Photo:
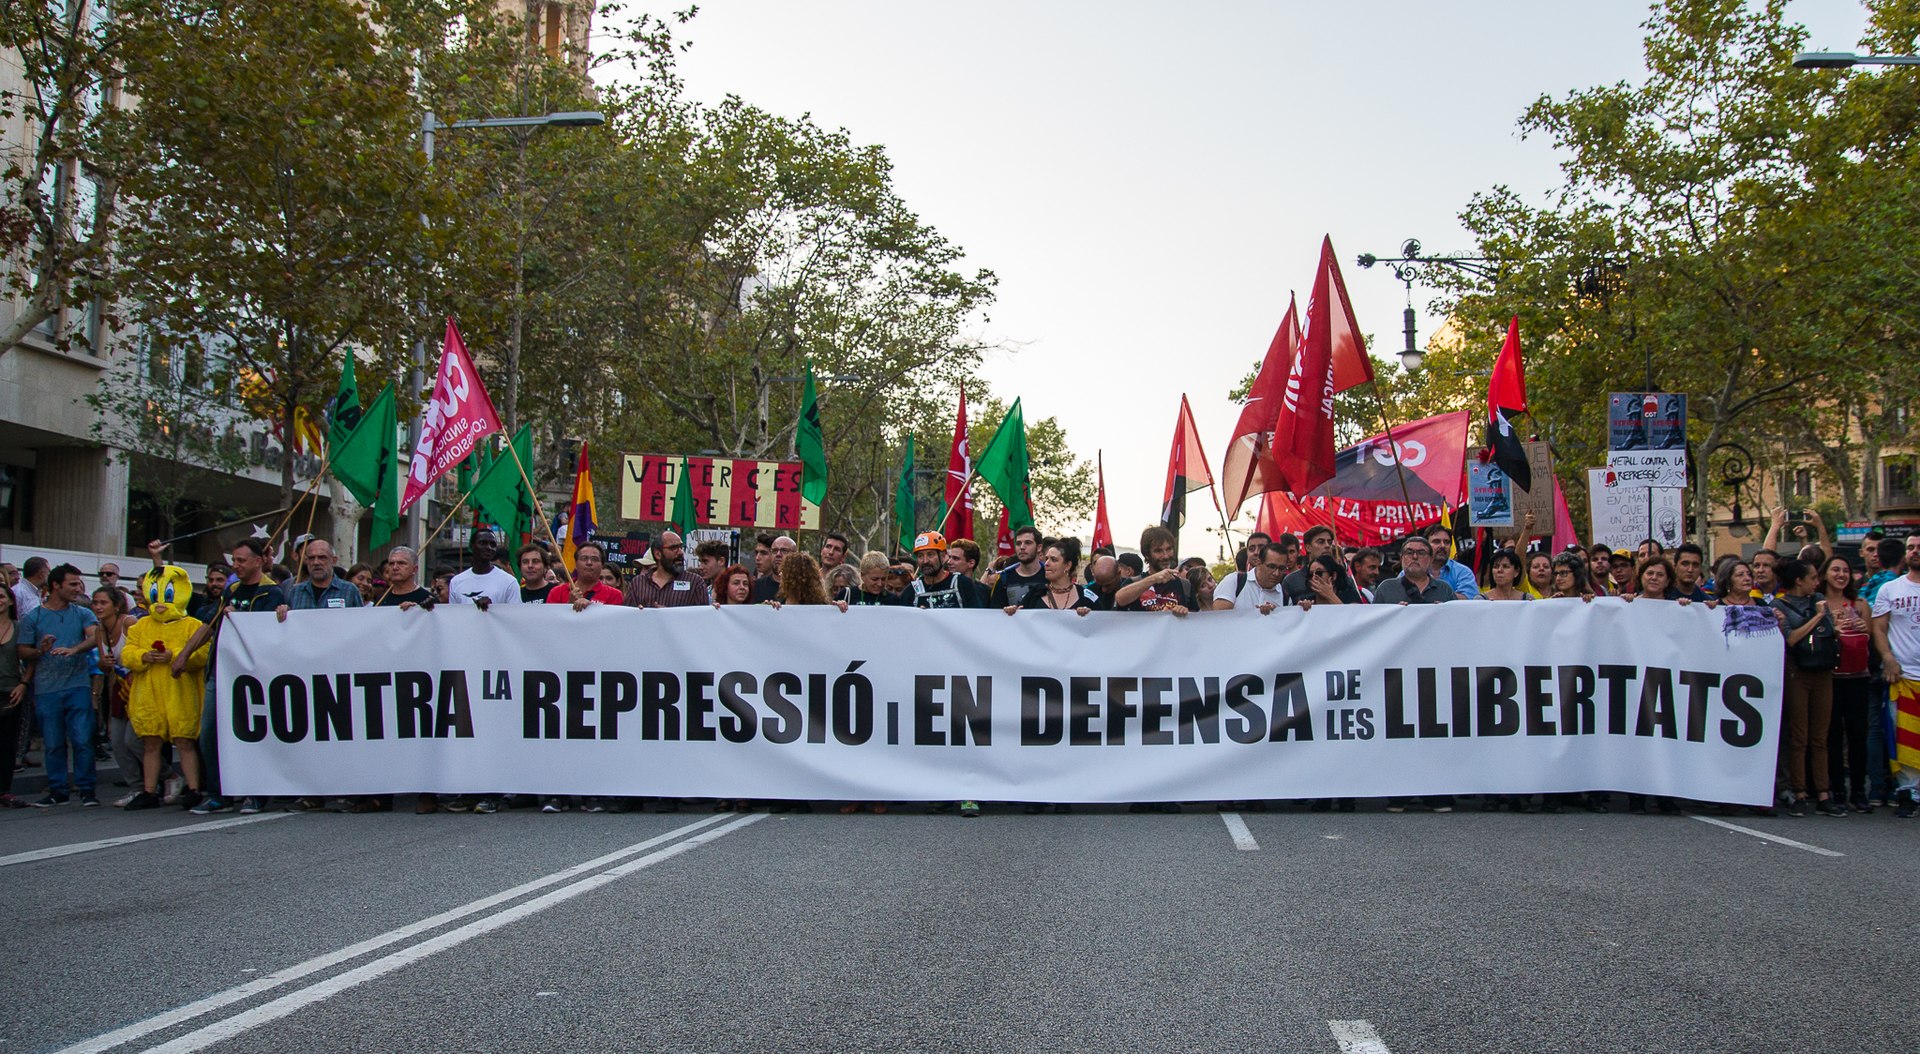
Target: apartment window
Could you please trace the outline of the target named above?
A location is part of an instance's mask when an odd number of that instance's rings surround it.
[[[1887,458],[1883,463],[1885,480],[1885,497],[1889,500],[1904,500],[1912,498],[1915,494],[1915,466],[1913,457]]]
[[[1812,470],[1803,468],[1794,470],[1791,479],[1791,496],[1796,499],[1805,500],[1812,500]]]

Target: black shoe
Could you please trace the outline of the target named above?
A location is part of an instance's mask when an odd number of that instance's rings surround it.
[[[152,809],[160,806],[160,800],[157,795],[143,790],[134,795],[123,808],[129,811]]]
[[[1864,796],[1856,796],[1849,803],[1849,808],[1854,812],[1864,814],[1871,814],[1874,808]]]
[[[1896,808],[1895,813],[1896,817],[1902,819],[1909,819],[1914,817],[1916,809],[1916,804],[1913,792],[1909,790],[1903,790],[1895,794],[1894,800]]]
[[[1795,795],[1786,806],[1785,811],[1788,816],[1802,818],[1806,816],[1808,811],[1808,802],[1806,797]]]
[[[100,803],[94,793],[90,792],[84,792],[79,795],[78,802],[81,807],[86,808],[100,807]]]
[[[202,792],[190,789],[182,789],[177,799],[177,805],[183,810],[191,810],[203,800]],[[131,804],[127,807],[132,808]]]
[[[55,794],[49,793],[41,799],[36,800],[31,804],[36,808],[49,808],[66,804],[71,800],[67,794]]]
[[[1848,815],[1848,810],[1837,800],[1830,798],[1817,804],[1817,810],[1821,815],[1831,817],[1844,817]]]

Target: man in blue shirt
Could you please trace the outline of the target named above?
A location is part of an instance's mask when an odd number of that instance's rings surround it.
[[[1452,558],[1454,537],[1447,527],[1436,524],[1428,529],[1426,537],[1432,552],[1433,575],[1448,585],[1457,597],[1464,599],[1474,599],[1479,597],[1480,592],[1474,572],[1465,565]]]
[[[337,577],[335,573],[335,558],[330,543],[317,539],[307,542],[303,558],[308,580],[285,588],[288,607],[293,610],[357,608],[363,606],[363,599],[357,587]]]
[[[95,762],[91,747],[95,726],[88,655],[102,643],[99,623],[88,605],[81,602],[85,592],[85,581],[76,567],[64,563],[48,572],[49,593],[44,603],[20,620],[16,638],[21,659],[32,664],[35,703],[43,734],[48,794],[32,804],[41,809],[67,803],[76,792],[83,807],[97,806]],[[68,747],[73,753],[71,784],[69,780]]]

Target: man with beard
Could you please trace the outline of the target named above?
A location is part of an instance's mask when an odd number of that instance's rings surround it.
[[[949,569],[946,557],[949,546],[946,538],[939,531],[925,531],[916,536],[914,548],[919,573],[905,594],[911,606],[926,609],[986,608],[989,599],[986,590],[971,577],[956,574]]]
[[[625,589],[624,602],[629,606],[641,608],[666,608],[705,607],[711,604],[710,590],[707,581],[684,567],[684,547],[680,534],[671,530],[662,532],[658,540],[642,561],[643,573],[635,576]]]
[[[1034,526],[1024,526],[1014,531],[1014,556],[1017,563],[1002,570],[993,588],[990,606],[1001,608],[1020,605],[1029,591],[1044,586],[1045,575],[1042,563],[1042,540],[1039,532]]]

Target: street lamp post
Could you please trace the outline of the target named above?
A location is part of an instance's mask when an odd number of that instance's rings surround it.
[[[434,162],[436,133],[442,130],[456,130],[554,126],[565,127],[589,127],[605,124],[605,114],[598,111],[564,111],[532,116],[468,119],[441,123],[430,108],[423,114],[420,132],[423,152],[429,169]],[[421,330],[414,346],[410,385],[417,402],[425,388],[424,372],[427,359],[427,327]],[[406,535],[410,546],[425,555],[424,521],[425,505],[416,501],[408,511]],[[409,425],[408,457],[417,449],[424,425],[424,404]],[[417,315],[424,321],[429,308],[423,299],[416,306]],[[430,217],[422,215],[423,228],[430,224]]]
[[[1920,66],[1920,55],[1863,55],[1846,52],[1801,52],[1794,55],[1792,65],[1799,69],[1844,69],[1859,65],[1905,66]]]
[[[1384,258],[1371,254],[1361,254],[1356,261],[1363,270],[1382,263],[1406,286],[1407,300],[1403,315],[1405,344],[1400,354],[1401,363],[1410,373],[1420,367],[1427,353],[1416,344],[1416,312],[1411,301],[1411,290],[1414,283],[1428,278],[1439,268],[1458,270],[1483,278],[1493,278],[1498,272],[1498,265],[1494,258],[1453,254],[1441,256],[1422,256],[1423,248],[1419,240],[1409,238],[1403,244],[1401,257]]]

